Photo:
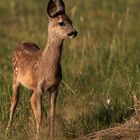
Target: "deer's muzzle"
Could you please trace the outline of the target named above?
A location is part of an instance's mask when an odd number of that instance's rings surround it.
[[[78,33],[76,32],[78,31],[73,31],[70,33],[68,33],[69,38],[72,38],[76,37]]]

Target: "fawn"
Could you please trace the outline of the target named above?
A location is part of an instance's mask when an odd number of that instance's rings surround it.
[[[52,139],[54,136],[55,109],[57,94],[58,96],[58,88],[62,78],[61,67],[60,60],[61,62],[61,55],[63,47],[63,41],[67,38],[73,38],[77,36],[77,33],[72,24],[72,22],[69,17],[65,14],[65,6],[63,0],[49,0],[47,11],[49,23],[48,24],[48,37],[47,44],[44,50],[40,50],[38,46],[34,43],[28,42],[26,42],[17,47],[13,52],[13,82],[12,87],[13,93],[11,101],[10,114],[10,116],[6,132],[11,128],[13,118],[16,106],[19,99],[19,90],[21,85],[29,89],[32,93],[30,100],[31,106],[32,109],[35,117],[36,123],[37,135],[39,135],[39,133],[41,122],[41,99],[42,93],[48,91],[50,95],[50,135]]]

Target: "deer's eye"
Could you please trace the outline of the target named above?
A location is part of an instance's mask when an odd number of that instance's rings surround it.
[[[59,22],[59,24],[58,22],[59,26],[65,26],[64,22]]]

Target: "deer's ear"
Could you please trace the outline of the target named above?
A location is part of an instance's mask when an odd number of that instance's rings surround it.
[[[49,17],[52,18],[58,14],[61,13],[61,14],[65,14],[65,6],[63,0],[50,0],[48,4],[47,11]]]
[[[61,13],[61,11],[64,15],[65,13],[65,5],[63,1],[64,0],[56,0],[57,9],[58,10],[56,11]]]

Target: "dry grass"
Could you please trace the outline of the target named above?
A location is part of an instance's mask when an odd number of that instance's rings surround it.
[[[110,128],[99,131],[91,133],[84,137],[77,139],[80,140],[133,140],[131,139],[139,140],[140,138],[140,102],[136,97],[134,94],[134,104],[135,112],[135,116],[130,119],[123,124],[119,124],[112,128]]]

